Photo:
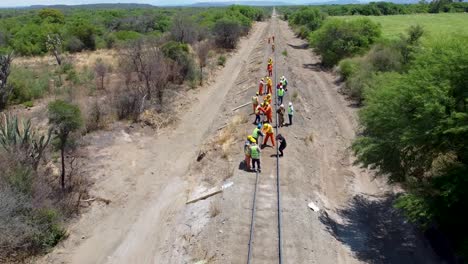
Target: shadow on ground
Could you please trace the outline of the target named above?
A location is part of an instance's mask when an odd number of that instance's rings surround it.
[[[427,242],[421,233],[410,224],[405,222],[401,214],[392,205],[396,197],[390,196],[383,198],[370,198],[360,195],[353,197],[348,207],[338,211],[338,215],[343,220],[337,221],[325,213],[321,215],[320,220],[326,226],[328,231],[339,241],[345,244],[351,249],[358,259],[366,263],[397,263],[401,264],[412,263],[442,263],[436,260],[436,258]]]
[[[306,43],[299,45],[293,45],[288,43],[288,47],[289,46],[295,49],[307,49],[309,48],[309,44],[307,43]]]
[[[326,70],[321,63],[310,63],[308,64],[303,64],[303,68],[312,70],[317,72],[321,72],[326,71]]]

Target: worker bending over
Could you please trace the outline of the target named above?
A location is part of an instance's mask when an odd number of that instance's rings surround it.
[[[277,110],[278,118],[278,122],[277,126],[281,127],[284,126],[284,120],[285,108],[283,104],[281,104]]]
[[[279,143],[279,150],[278,148],[280,155],[279,153],[279,157],[282,157],[284,155],[283,150],[286,148],[287,144],[285,138],[280,134],[278,134],[276,138]]]
[[[260,136],[264,137],[264,133],[263,135],[261,128],[262,128],[262,125],[259,123],[255,128],[252,133],[252,137],[257,141],[255,142],[260,142],[259,139]]]
[[[265,102],[264,105],[265,105],[263,109],[263,112],[266,116],[267,122],[272,123],[272,107],[269,103]]]

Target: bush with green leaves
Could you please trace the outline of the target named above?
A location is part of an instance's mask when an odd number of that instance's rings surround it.
[[[365,94],[365,106],[360,112],[360,121],[363,127],[363,134],[352,144],[360,162],[373,168],[378,168],[381,173],[389,176],[389,181],[402,183],[409,192],[398,199],[397,206],[405,211],[410,220],[425,226],[435,223],[452,238],[461,252],[467,256],[468,252],[463,246],[468,242],[468,234],[465,227],[466,219],[460,212],[468,211],[468,180],[466,176],[468,172],[468,94],[466,90],[468,83],[466,76],[468,69],[468,43],[466,38],[452,38],[438,41],[416,53],[414,59],[410,63],[407,72],[399,73],[394,72],[382,73],[377,76],[373,85]]]
[[[295,30],[301,38],[307,38],[310,32],[317,30],[322,24],[325,18],[325,14],[321,12],[318,8],[310,7],[302,7],[297,11],[292,14],[289,19],[289,23],[294,27],[299,28]]]
[[[236,46],[239,39],[242,34],[242,26],[240,22],[234,19],[224,18],[219,20],[215,23],[213,31],[215,35],[215,40],[217,45],[223,48],[230,49],[234,49]]]
[[[369,19],[365,18],[349,21],[337,19],[331,19],[326,21],[321,28],[310,35],[309,40],[314,49],[322,58],[322,62],[325,66],[330,67],[336,65],[340,60],[357,55],[362,54],[367,51],[376,40],[380,37],[381,33],[380,26]]]
[[[63,190],[65,187],[65,151],[68,145],[69,141],[70,135],[82,127],[83,123],[81,112],[78,106],[71,104],[61,100],[56,100],[48,104],[49,122],[53,127],[56,140],[57,146],[61,153],[61,161],[62,165],[61,176],[61,186]]]

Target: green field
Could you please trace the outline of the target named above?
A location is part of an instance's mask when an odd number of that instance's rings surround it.
[[[449,35],[459,35],[468,36],[468,14],[464,13],[441,13],[437,14],[421,14],[401,15],[379,16],[365,16],[382,25],[382,33],[384,37],[393,38],[398,37],[400,33],[403,33],[409,26],[418,24],[424,27],[424,29],[429,33],[425,36],[431,39]],[[356,19],[364,16],[342,16],[338,18],[351,19]]]

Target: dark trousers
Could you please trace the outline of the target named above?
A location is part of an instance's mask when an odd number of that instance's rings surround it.
[[[293,115],[288,115],[289,119],[289,125],[293,125],[292,124]]]
[[[279,149],[278,149],[280,153],[280,156],[283,156],[283,151],[286,147],[286,145],[284,144],[280,144]]]
[[[278,96],[279,105],[283,104],[283,96]]]
[[[254,171],[256,167],[256,163],[257,165],[259,170],[261,169],[260,164],[260,159],[252,159],[252,168]]]
[[[260,123],[261,119],[260,114],[259,114],[257,115],[256,115],[254,123],[256,124]]]

